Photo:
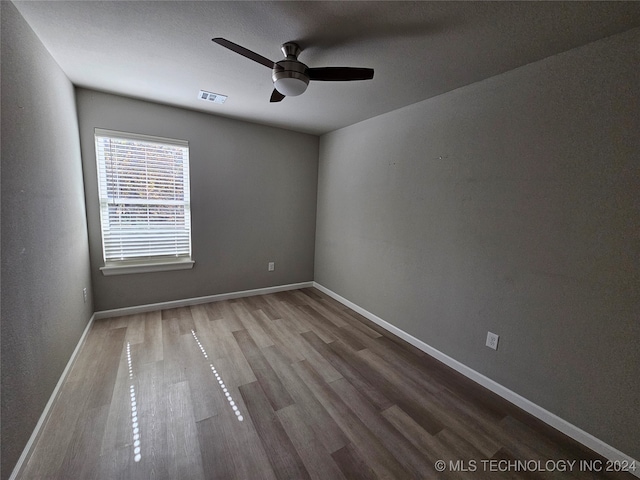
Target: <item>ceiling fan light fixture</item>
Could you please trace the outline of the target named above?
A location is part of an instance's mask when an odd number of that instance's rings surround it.
[[[298,96],[306,91],[309,81],[309,77],[307,73],[308,67],[295,59],[289,58],[276,63],[272,71],[272,79],[276,90],[286,96]]]
[[[308,78],[290,77],[285,77],[283,78],[279,78],[275,80],[274,85],[275,89],[282,94],[286,96],[296,96],[300,95],[306,91],[309,82]]]

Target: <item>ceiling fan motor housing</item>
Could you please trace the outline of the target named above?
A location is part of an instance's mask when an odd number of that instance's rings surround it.
[[[292,42],[288,42],[282,45],[281,49],[286,58],[276,63],[272,71],[272,79],[276,90],[286,96],[296,96],[305,92],[309,82],[308,67],[296,59],[301,51],[298,45]]]

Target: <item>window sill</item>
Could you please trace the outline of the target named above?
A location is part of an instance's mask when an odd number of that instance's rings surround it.
[[[177,261],[166,261],[150,263],[129,264],[109,265],[100,268],[104,276],[144,273],[190,269],[191,269],[195,262],[192,260],[181,260]]]

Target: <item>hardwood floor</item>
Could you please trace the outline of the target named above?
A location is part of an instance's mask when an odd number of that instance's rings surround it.
[[[596,467],[606,460],[314,289],[300,290],[96,321],[63,387],[20,478],[25,479],[296,479],[523,478],[634,478],[629,474],[587,472],[586,465]],[[445,460],[445,471],[438,471],[438,460]],[[549,471],[566,467],[568,471]]]

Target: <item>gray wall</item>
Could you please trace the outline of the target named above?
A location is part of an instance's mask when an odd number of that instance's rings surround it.
[[[638,66],[640,62],[640,30],[636,29],[322,136],[320,150],[315,276],[316,281],[450,356],[636,458],[640,458],[640,384],[637,371],[640,364],[640,130]],[[488,329],[502,336],[497,353],[484,346]]]
[[[97,311],[308,281],[313,280],[316,199],[317,193],[318,137],[92,91],[78,89],[77,99],[85,179],[93,285]],[[195,266],[190,270],[112,276],[104,277],[98,268],[103,265],[95,162],[94,131],[95,127],[180,139],[189,140],[192,214],[192,247]],[[268,261],[275,261],[275,272],[267,272]]]
[[[1,256],[2,309],[1,332],[2,396],[1,405],[2,427],[2,479],[8,478],[39,418],[93,311],[91,299],[85,305],[82,290],[85,286],[91,293],[88,245],[81,161],[73,87],[13,5],[3,0],[1,4],[1,61],[2,67],[1,90],[2,127],[1,232],[2,249]]]

